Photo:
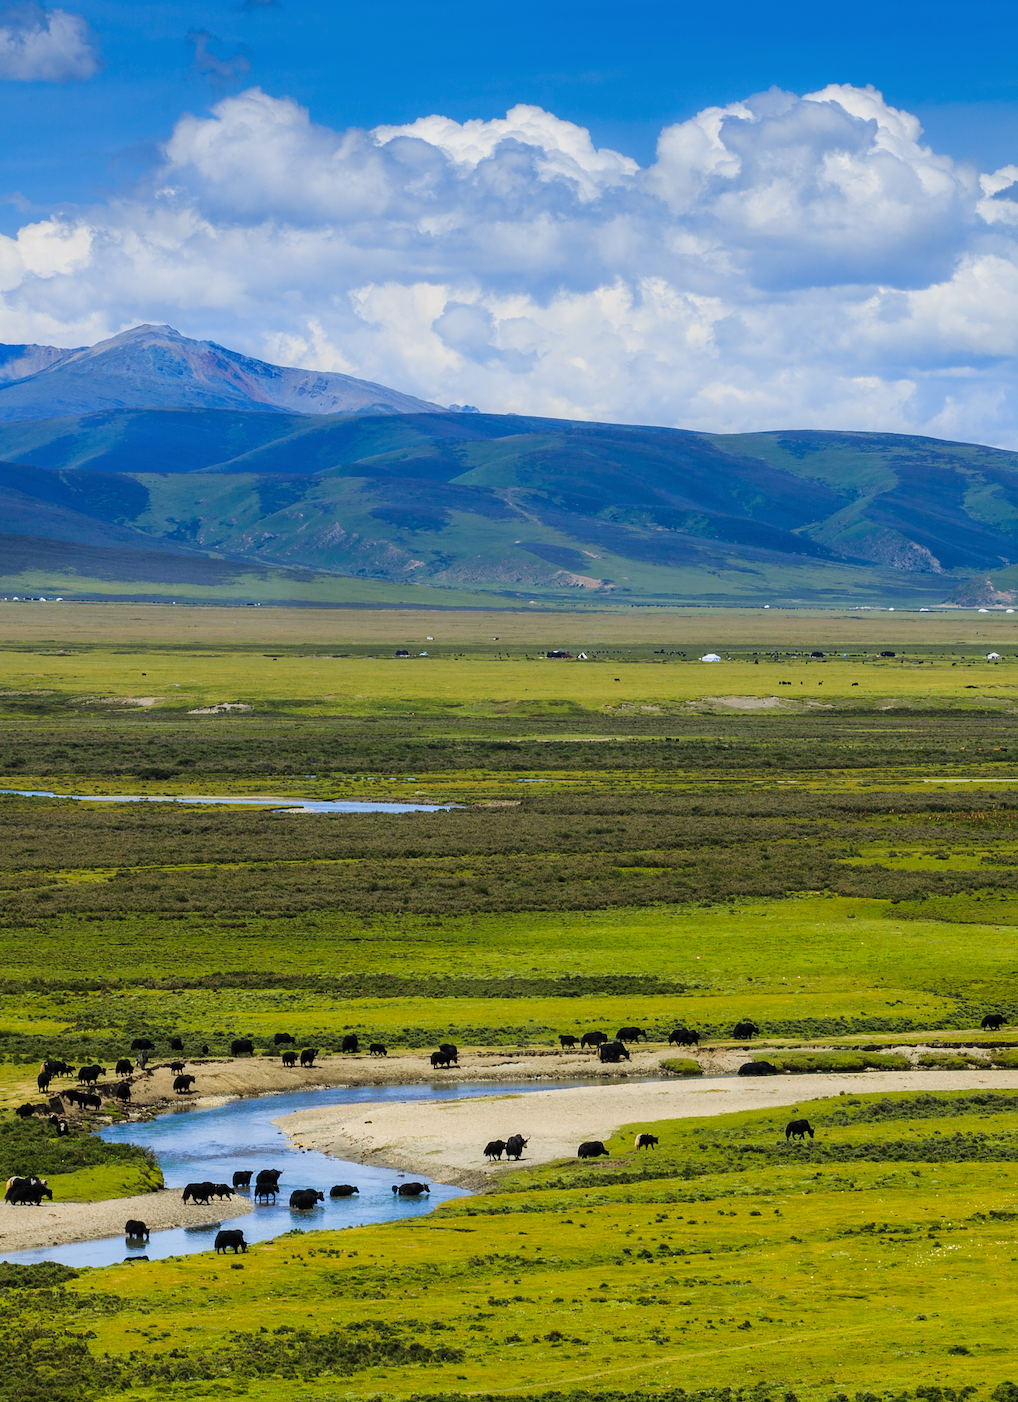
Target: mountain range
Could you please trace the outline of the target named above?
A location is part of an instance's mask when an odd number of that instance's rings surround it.
[[[448,410],[351,377],[270,366],[162,327],[141,327],[88,349],[0,346],[0,588],[77,595],[302,598],[336,602],[355,597],[433,603],[675,604],[680,602],[881,604],[1007,603],[1018,593],[1018,454],[982,446],[893,434],[795,430],[733,435]]]

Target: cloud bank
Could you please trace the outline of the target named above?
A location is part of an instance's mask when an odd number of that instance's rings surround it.
[[[663,129],[651,167],[594,145],[586,130],[535,107],[517,106],[496,122],[425,117],[409,125],[339,132],[314,124],[299,105],[254,88],[178,121],[155,178],[121,201],[27,225],[14,240],[0,237],[0,339],[78,345],[142,321],[163,322],[284,363],[356,374],[441,403],[466,402],[491,410],[666,424],[720,431],[812,426],[913,432],[1018,446],[1018,164],[989,174],[961,166],[924,145],[918,119],[887,104],[875,89],[835,85],[802,97],[774,90]]]
[[[89,26],[84,17],[58,9],[47,11],[34,0],[20,0],[20,3],[0,5],[0,80],[64,82],[86,80],[97,72],[100,65]]]

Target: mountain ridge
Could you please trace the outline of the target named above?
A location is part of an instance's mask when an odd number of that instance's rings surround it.
[[[237,353],[210,341],[193,341],[170,327],[143,324],[92,346],[68,350],[38,346],[0,346],[0,423],[133,408],[186,407],[317,414],[433,412],[439,407],[387,387],[342,374],[278,366]],[[16,370],[31,367],[21,378],[10,378]]]
[[[59,567],[61,538],[119,553],[131,547],[289,572],[289,578],[333,576],[338,598],[351,578],[519,601],[685,602],[941,603],[954,597],[1009,602],[1018,589],[1018,493],[1018,453],[907,435],[797,431],[725,436],[662,428],[437,411],[426,414],[309,416],[223,410],[159,409],[119,411],[0,426],[0,504],[19,535],[53,540],[53,547],[35,546],[33,557]]]

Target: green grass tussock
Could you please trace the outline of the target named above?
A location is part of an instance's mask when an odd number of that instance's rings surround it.
[[[698,1062],[691,1058],[674,1057],[663,1059],[660,1064],[663,1068],[672,1074],[682,1077],[694,1077],[703,1075],[702,1069]]]
[[[910,1068],[910,1060],[899,1054],[846,1050],[839,1051],[805,1052],[799,1053],[769,1052],[765,1055],[754,1056],[752,1060],[767,1060],[781,1071],[796,1074],[835,1072],[856,1072],[868,1070],[902,1071]]]

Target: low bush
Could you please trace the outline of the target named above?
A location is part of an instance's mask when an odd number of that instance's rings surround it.
[[[702,1075],[702,1068],[696,1060],[689,1058],[669,1058],[661,1061],[660,1065],[664,1070],[683,1077],[693,1077]]]
[[[907,1058],[899,1054],[847,1050],[843,1051],[796,1053],[768,1053],[764,1055],[754,1056],[753,1060],[769,1062],[780,1070],[797,1074],[835,1072],[856,1072],[872,1069],[895,1071],[911,1069]]]

